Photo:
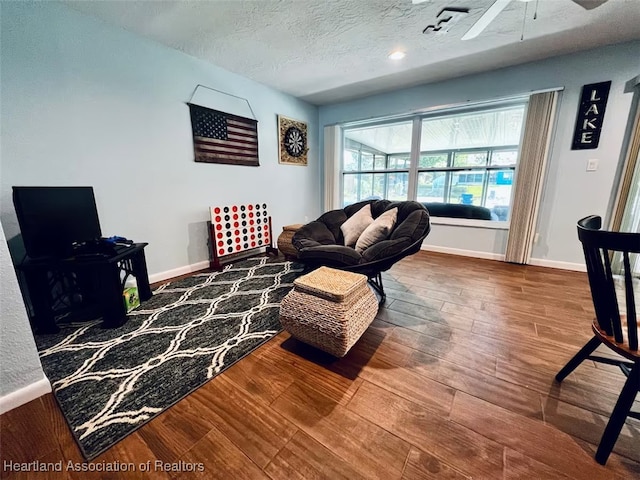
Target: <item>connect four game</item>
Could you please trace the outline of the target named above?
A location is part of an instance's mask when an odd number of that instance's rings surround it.
[[[263,247],[267,247],[267,253],[273,253],[272,243],[271,220],[265,203],[223,206],[210,207],[211,220],[210,237],[212,252],[212,268],[220,267],[220,258],[233,254],[241,253],[245,251]]]

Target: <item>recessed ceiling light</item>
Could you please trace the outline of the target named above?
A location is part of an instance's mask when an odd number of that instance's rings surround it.
[[[406,53],[398,50],[399,51],[395,51],[388,55],[388,58],[394,60],[398,60],[403,59],[406,55]]]

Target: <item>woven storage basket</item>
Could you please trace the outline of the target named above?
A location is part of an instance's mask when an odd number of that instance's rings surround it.
[[[292,239],[296,231],[300,229],[304,224],[292,224],[294,225],[283,226],[283,232],[279,236],[277,240],[277,246],[280,252],[286,257],[297,258],[298,252],[292,244]]]
[[[334,302],[342,302],[351,297],[356,290],[360,289],[368,282],[364,275],[351,272],[337,270],[332,268],[322,266],[308,274],[298,278],[294,282],[294,286],[297,291],[324,298]]]
[[[280,320],[283,326],[291,335],[304,342],[338,357],[344,356],[360,337],[374,319],[378,309],[377,298],[368,286],[364,275],[322,267],[317,270],[296,280],[292,291],[288,293],[282,301],[280,309]],[[327,290],[321,290],[325,286]]]

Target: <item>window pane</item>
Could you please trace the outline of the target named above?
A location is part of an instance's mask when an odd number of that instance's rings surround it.
[[[389,154],[394,153],[411,152],[412,121],[404,121],[399,123],[395,123],[379,126],[348,129],[344,131],[345,139],[345,146],[349,146],[351,141],[361,144],[363,150],[373,153]]]
[[[386,183],[386,174],[374,174],[372,195],[380,199],[385,198]]]
[[[407,200],[408,186],[408,173],[405,172],[399,173],[387,173],[387,194],[385,198],[389,200]]]
[[[402,155],[391,155],[389,158],[389,162],[388,169],[409,169],[410,163],[410,154],[406,153],[408,154]]]
[[[372,170],[373,168],[373,154],[364,152],[362,152],[361,155],[361,164],[360,169],[363,170]]]
[[[347,204],[373,197],[395,200],[406,200],[408,196],[408,176],[406,172],[395,174],[378,173],[374,174],[355,174],[364,171],[401,170],[408,170],[410,166],[410,158],[412,127],[413,121],[404,121],[381,126],[350,129],[345,130],[344,137],[345,147],[343,162],[343,170],[350,173],[344,176],[343,187],[343,204]]]
[[[524,115],[524,105],[518,105],[480,112],[457,114],[432,119],[426,118],[422,120],[422,129],[420,151],[444,150],[490,146],[499,146],[518,145],[520,141],[520,136]]]
[[[419,168],[438,168],[447,167],[448,157],[448,153],[436,154],[426,154],[422,153],[420,156],[419,163]]]
[[[482,203],[482,194],[485,172],[480,173],[476,172],[451,172],[451,182],[447,197],[447,203],[458,203],[470,205],[476,205],[480,206]]]
[[[507,221],[510,208],[510,203],[513,184],[514,173],[513,169],[492,171],[489,176],[485,206],[491,209],[493,214],[500,220]]]
[[[377,154],[379,155],[374,155],[374,170],[384,170],[386,167],[385,163],[386,161],[386,155]]]
[[[494,151],[491,156],[491,165],[498,165],[503,166],[516,165],[518,152],[517,150],[507,150],[505,151]]]
[[[359,174],[344,174],[343,177],[343,205],[346,205],[354,203],[358,201],[359,178]]]
[[[376,195],[382,197],[383,189],[383,179],[377,180],[374,180],[374,174],[345,174],[343,177],[343,205],[347,205],[365,199],[370,198]],[[376,174],[375,177],[381,177],[385,174]]]
[[[485,151],[483,152],[456,152],[454,156],[454,160],[453,164],[455,167],[468,166],[482,166],[486,165],[487,159],[487,152]]]
[[[343,156],[344,160],[344,171],[353,171],[358,170],[358,162],[359,152],[351,150],[344,150]]]
[[[360,189],[358,199],[359,200],[373,196],[373,174],[360,174]]]
[[[418,176],[417,197],[417,201],[422,202],[444,202],[444,191],[446,176],[445,172],[420,172]]]

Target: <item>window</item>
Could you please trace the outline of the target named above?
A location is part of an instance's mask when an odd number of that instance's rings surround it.
[[[371,127],[345,128],[345,145],[343,169],[343,205],[369,198],[384,198],[392,200],[414,199],[420,202],[473,205],[490,209],[492,220],[508,220],[514,175],[517,164],[521,131],[524,118],[525,103],[463,113],[431,115],[423,117],[415,117],[408,121]],[[420,122],[420,151],[412,156],[411,148],[414,122]],[[409,178],[415,174],[415,184],[410,192]],[[413,165],[411,158],[417,158]]]
[[[443,160],[428,168],[422,167],[423,161],[418,168],[417,200],[426,203],[434,202],[453,203],[481,206],[490,209],[493,220],[507,220],[512,193],[512,188],[518,153],[518,148],[517,145],[508,148],[490,149],[479,151],[452,151],[440,154]]]
[[[373,198],[384,198],[392,200],[408,200],[408,184],[410,165],[410,157],[412,121],[382,126],[356,129],[345,131],[343,174],[343,205],[347,205],[361,200]]]

